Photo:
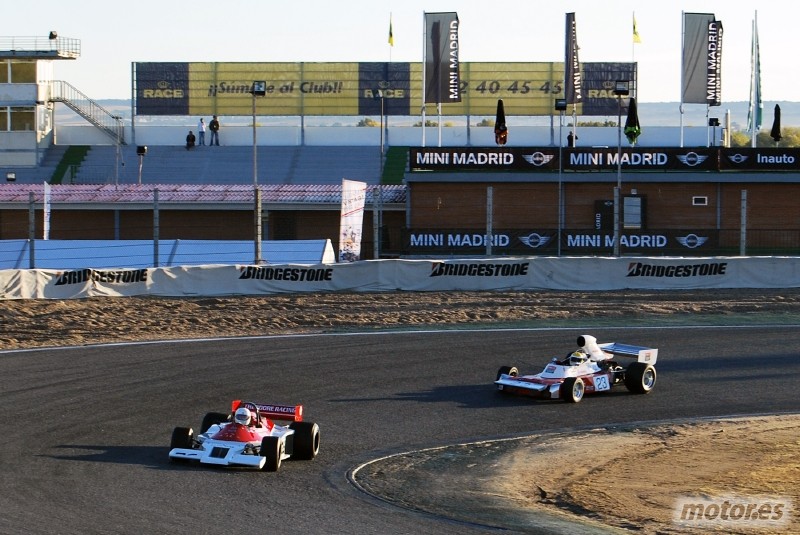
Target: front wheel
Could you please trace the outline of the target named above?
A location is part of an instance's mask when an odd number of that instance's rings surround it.
[[[228,419],[228,414],[214,412],[210,412],[205,415],[202,421],[201,426],[201,433],[205,433],[212,425],[214,425],[226,422]]]
[[[316,423],[310,422],[292,422],[289,426],[294,432],[292,459],[303,460],[311,460],[315,458],[319,452],[320,442],[320,432],[319,427]]]
[[[638,394],[647,394],[652,391],[655,385],[657,377],[656,370],[652,365],[642,362],[634,362],[627,367],[624,380],[626,387],[630,392]]]
[[[266,461],[262,469],[269,472],[276,472],[280,467],[282,459],[284,447],[284,443],[279,437],[271,436],[267,436],[262,439],[260,451],[260,455],[266,458]]]
[[[176,427],[173,431],[170,443],[170,449],[189,449],[192,447],[194,435],[192,429],[187,427]]]
[[[520,374],[517,368],[512,366],[503,366],[498,369],[496,380],[500,379],[501,375],[507,375],[516,377]]]
[[[565,379],[561,386],[560,391],[562,399],[568,402],[577,403],[582,400],[585,390],[585,386],[583,380],[578,377],[571,377]]]

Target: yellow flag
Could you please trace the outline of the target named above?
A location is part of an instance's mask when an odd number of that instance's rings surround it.
[[[390,46],[393,46],[394,44],[393,32],[392,25],[392,18],[390,14],[390,22],[389,27],[388,42]]]
[[[637,23],[635,17],[635,13],[633,16],[633,42],[641,44],[641,40],[640,36],[638,32]]]

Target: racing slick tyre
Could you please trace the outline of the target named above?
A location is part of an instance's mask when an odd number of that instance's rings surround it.
[[[578,377],[570,377],[565,379],[560,388],[561,398],[568,402],[577,403],[581,401],[584,395],[585,387],[583,380]]]
[[[624,382],[626,387],[630,392],[640,394],[648,394],[654,387],[656,382],[657,376],[655,368],[651,365],[643,362],[634,362],[628,366],[625,372]]]
[[[267,436],[262,439],[260,451],[260,455],[266,458],[266,461],[262,469],[269,472],[276,472],[279,468],[281,464],[284,448],[284,443],[279,437],[271,436]]]
[[[204,433],[213,425],[223,423],[228,421],[229,414],[210,412],[205,415],[202,421],[200,432]]]
[[[194,434],[192,429],[187,427],[176,427],[173,431],[170,443],[170,449],[180,448],[181,449],[189,449],[192,447]]]
[[[520,371],[515,367],[503,366],[498,369],[496,380],[500,379],[501,375],[506,374],[504,375],[518,376]]]
[[[320,443],[320,432],[319,427],[316,423],[310,422],[293,422],[288,426],[294,430],[293,450],[291,459],[304,460],[311,460],[315,458],[319,451]]]

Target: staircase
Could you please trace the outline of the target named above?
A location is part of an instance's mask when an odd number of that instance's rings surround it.
[[[52,81],[51,101],[64,103],[68,107],[121,145],[125,145],[123,124],[121,118],[112,114],[66,81]]]

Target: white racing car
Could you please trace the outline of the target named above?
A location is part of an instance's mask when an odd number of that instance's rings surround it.
[[[210,412],[204,416],[199,433],[196,437],[190,427],[175,427],[172,434],[169,457],[173,461],[196,461],[205,464],[229,466],[252,467],[267,471],[277,471],[284,459],[312,460],[317,456],[320,445],[320,430],[316,423],[303,421],[303,406],[270,405],[234,400],[230,414]],[[273,420],[291,422],[286,425],[278,425]]]
[[[639,394],[647,394],[654,388],[657,376],[655,366],[659,349],[616,343],[608,343],[598,344],[595,337],[583,334],[576,339],[579,350],[569,353],[565,359],[553,358],[543,371],[534,375],[520,375],[518,368],[513,366],[503,366],[498,371],[495,384],[498,391],[546,399],[562,399],[575,403],[580,402],[585,393],[609,392],[613,387],[624,384],[629,391]],[[619,356],[637,359],[625,368],[614,359]]]

